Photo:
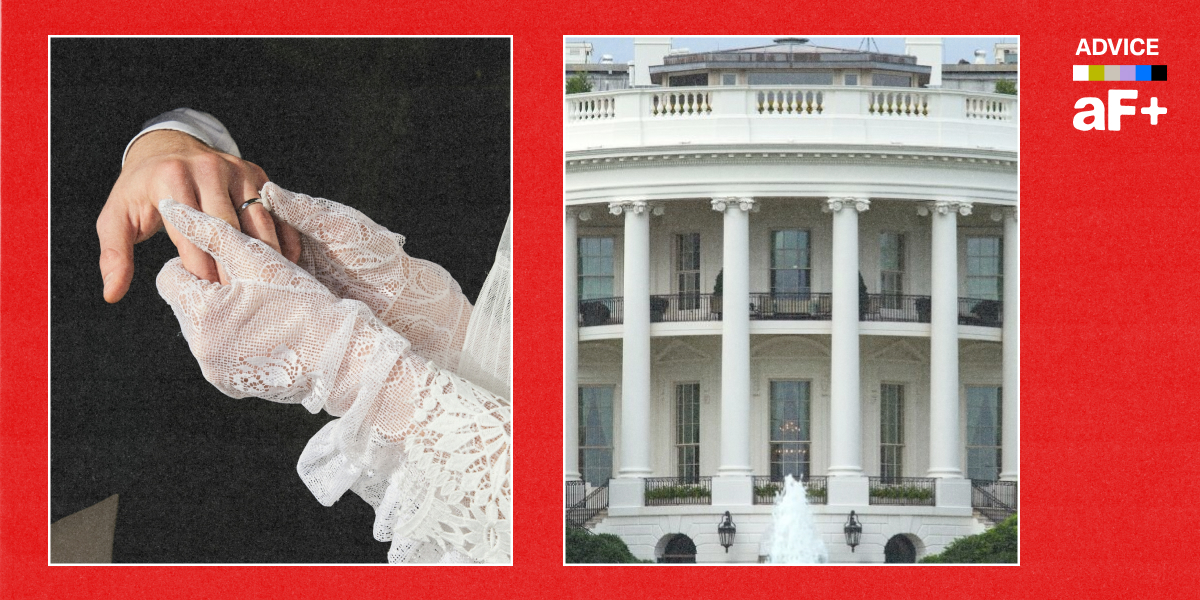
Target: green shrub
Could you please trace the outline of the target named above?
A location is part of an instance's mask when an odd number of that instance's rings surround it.
[[[926,500],[934,499],[934,491],[928,488],[916,486],[896,485],[897,486],[874,487],[870,489],[870,496],[876,498],[899,499]]]
[[[998,80],[995,85],[995,93],[1001,94],[1016,95],[1018,92],[1017,87],[1015,82],[1011,80]]]
[[[754,492],[756,496],[765,497],[773,497],[782,491],[783,485],[779,483],[771,483],[760,486],[756,486]],[[812,498],[824,498],[827,491],[823,488],[806,488],[807,497]]]
[[[952,542],[942,553],[925,557],[919,562],[926,563],[1018,563],[1018,516],[1014,515],[984,533],[960,538]]]
[[[772,497],[778,494],[782,489],[780,484],[768,484],[761,486],[756,486],[754,492],[755,496],[761,496]]]
[[[694,485],[680,485],[676,486],[668,486],[651,489],[646,492],[646,499],[666,499],[689,498],[705,498],[710,497],[711,492],[703,487]]]
[[[566,563],[629,563],[650,562],[637,559],[629,550],[626,544],[618,536],[610,534],[592,534],[584,530],[569,527],[566,531]]]
[[[591,82],[586,73],[580,72],[568,79],[566,83],[566,94],[586,93],[592,91],[593,87]]]

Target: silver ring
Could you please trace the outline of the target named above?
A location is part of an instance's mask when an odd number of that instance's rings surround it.
[[[248,207],[254,204],[262,204],[261,199],[259,198],[255,198],[248,200],[244,203],[241,206],[237,211],[239,215]]]

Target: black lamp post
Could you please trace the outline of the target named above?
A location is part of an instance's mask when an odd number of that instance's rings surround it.
[[[727,554],[733,543],[736,532],[736,528],[732,520],[731,513],[726,511],[723,517],[723,521],[719,524],[718,531],[721,545],[725,548]]]
[[[853,554],[855,548],[859,543],[862,530],[861,524],[857,521],[855,511],[852,511],[844,528],[846,543],[850,546]]]

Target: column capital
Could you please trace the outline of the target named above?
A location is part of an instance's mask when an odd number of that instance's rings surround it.
[[[991,215],[991,220],[995,222],[1000,222],[1010,218],[1013,222],[1019,222],[1018,215],[1018,211],[1017,207],[997,207],[992,210]]]
[[[585,222],[590,220],[592,216],[591,207],[569,206],[565,208],[565,214],[567,218],[576,218],[580,221],[584,221]]]
[[[826,200],[825,204],[822,208],[823,212],[830,212],[835,213],[839,212],[845,208],[852,208],[858,212],[864,212],[868,210],[870,205],[870,200],[866,198],[854,197],[831,197]]]
[[[624,213],[631,213],[637,215],[645,214],[650,204],[644,200],[626,200],[624,201],[618,201],[609,203],[609,212],[614,215],[618,216]]]
[[[745,212],[758,212],[759,207],[758,203],[755,199],[748,197],[722,197],[718,198],[713,198],[711,201],[712,210],[723,213],[729,208],[738,208]]]
[[[956,212],[963,216],[971,216],[973,203],[964,201],[934,201],[919,205],[917,211],[920,216],[928,216],[931,212],[941,215],[948,215]]]

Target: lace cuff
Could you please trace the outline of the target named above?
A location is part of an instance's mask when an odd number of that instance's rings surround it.
[[[417,404],[420,429],[399,441],[374,423],[379,415],[387,413],[386,399],[357,401],[345,416],[326,425],[308,443],[296,467],[301,478],[321,504],[331,505],[350,489],[375,508],[374,538],[392,543],[388,562],[429,562],[444,561],[511,562],[511,410],[507,402],[429,363]]]

